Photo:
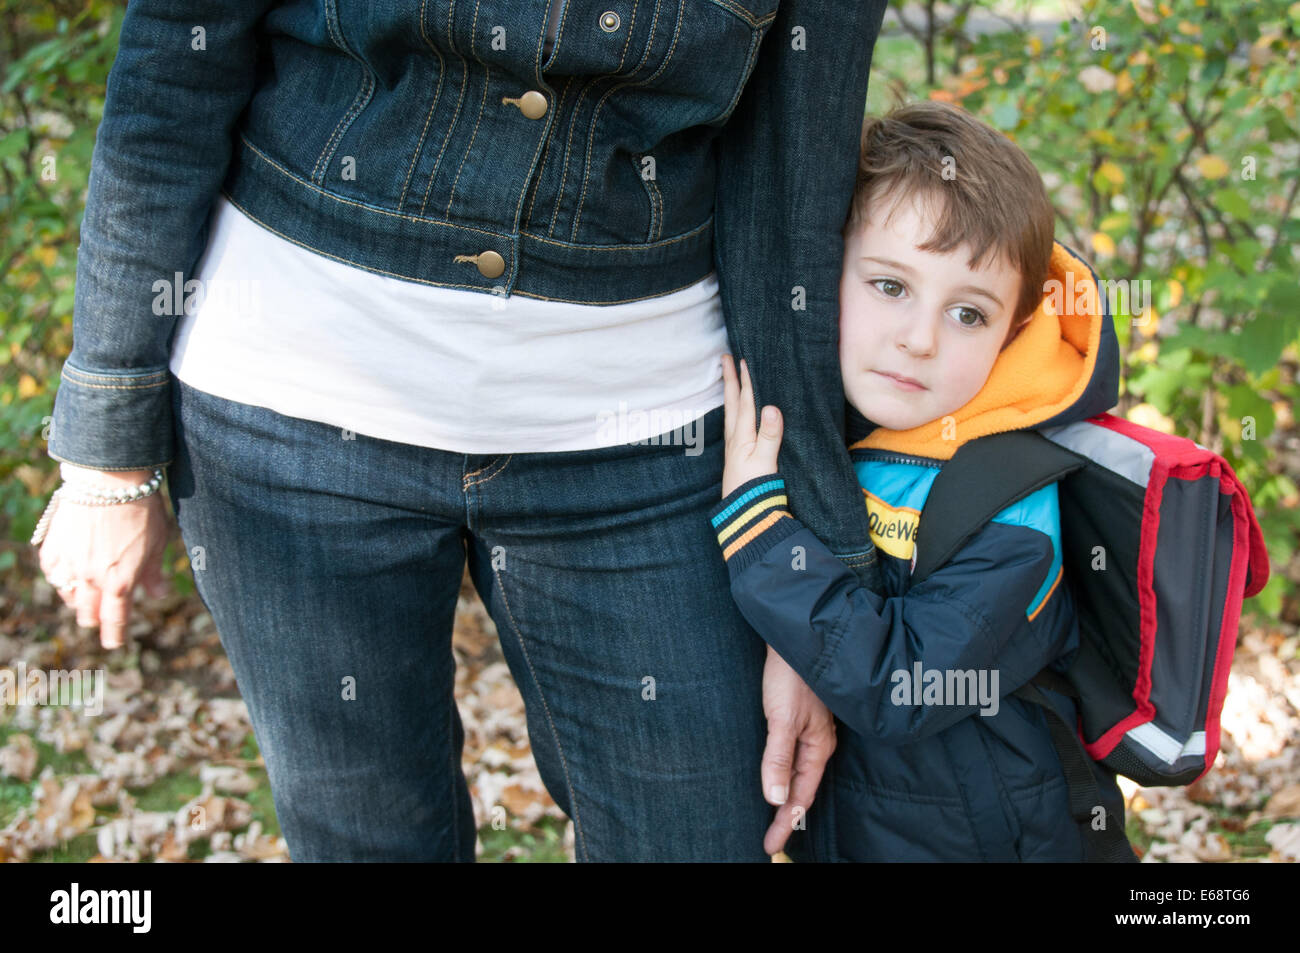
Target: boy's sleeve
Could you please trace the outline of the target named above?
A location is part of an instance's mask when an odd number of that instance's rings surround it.
[[[854,573],[787,510],[783,477],[773,473],[738,487],[711,510],[711,521],[729,571],[733,598],[750,625],[788,662],[839,719],[855,731],[895,744],[931,735],[981,710],[976,691],[966,704],[916,704],[911,686],[919,662],[923,673],[936,669],[947,683],[950,672],[984,672],[989,686],[996,672],[996,697],[1008,695],[1067,650],[1074,612],[1062,575],[1057,487],[1051,483],[998,513],[953,559],[901,596],[883,597],[860,585]]]

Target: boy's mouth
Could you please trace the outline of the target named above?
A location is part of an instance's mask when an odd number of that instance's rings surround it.
[[[912,378],[888,372],[880,371],[874,371],[872,372],[888,379],[901,388],[908,390],[920,390],[927,389],[919,382]]]

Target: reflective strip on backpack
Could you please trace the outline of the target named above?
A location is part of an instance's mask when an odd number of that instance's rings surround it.
[[[1091,459],[1097,464],[1146,489],[1155,461],[1155,451],[1136,439],[1108,428],[1090,423],[1073,423],[1055,427],[1043,428],[1040,432],[1055,443]]]
[[[1172,766],[1181,758],[1193,755],[1204,755],[1206,738],[1204,730],[1193,732],[1186,743],[1181,746],[1176,738],[1168,734],[1150,721],[1129,730],[1126,734],[1128,740],[1138,744],[1164,762]]]

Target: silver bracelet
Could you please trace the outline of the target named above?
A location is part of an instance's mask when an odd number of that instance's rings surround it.
[[[39,546],[46,536],[50,520],[61,498],[66,497],[69,501],[86,505],[112,505],[140,500],[157,492],[163,479],[163,469],[155,466],[151,479],[136,486],[98,486],[78,481],[64,480],[63,484],[55,490],[36,526],[31,541],[32,545]]]

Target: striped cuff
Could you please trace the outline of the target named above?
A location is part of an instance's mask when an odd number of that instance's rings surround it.
[[[711,509],[709,516],[725,560],[733,579],[775,544],[800,529],[801,525],[789,511],[784,479],[778,474],[774,473],[753,479],[737,487]]]

